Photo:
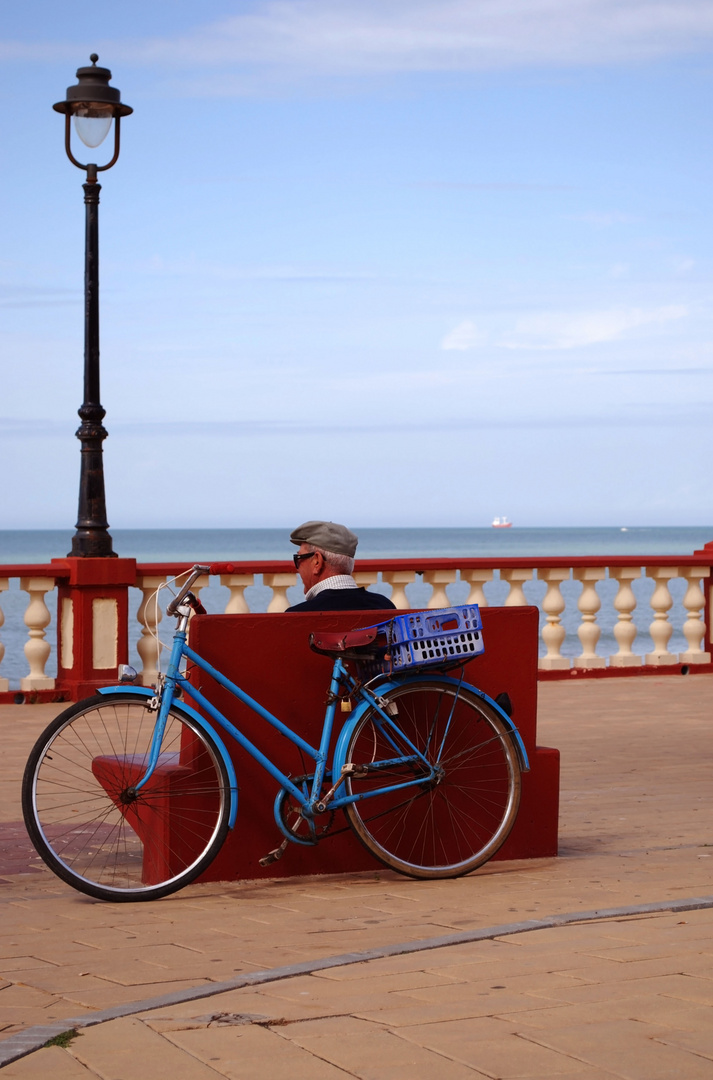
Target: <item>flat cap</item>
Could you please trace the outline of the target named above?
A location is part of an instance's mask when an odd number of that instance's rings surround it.
[[[358,543],[358,536],[343,525],[324,521],[309,521],[296,528],[290,535],[291,542],[298,546],[304,543],[313,545],[335,553],[354,557]]]

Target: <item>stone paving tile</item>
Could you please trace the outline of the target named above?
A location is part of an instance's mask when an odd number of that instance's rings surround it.
[[[324,981],[327,985],[323,990],[328,994],[340,993],[347,981],[351,991],[362,992],[373,988],[382,993],[405,992],[426,987],[452,986],[457,980],[452,980],[448,976],[422,969],[417,960],[410,971],[388,972],[351,980],[331,979],[331,970],[316,972],[308,978]],[[370,965],[365,963],[367,970]]]
[[[583,1024],[597,1024],[603,1021],[628,1019],[645,1023],[661,1028],[668,1028],[680,1033],[701,1031],[713,1031],[713,1009],[689,1004],[677,1003],[669,997],[643,993],[637,996],[621,998],[607,998],[603,1000],[513,1013],[499,1012],[500,1018],[518,1021],[520,1028],[524,1026],[543,1029],[566,1028]],[[546,980],[544,993],[548,984]]]
[[[713,995],[710,981],[684,975],[669,975],[641,980],[626,980],[610,983],[592,982],[566,987],[553,987],[545,991],[531,990],[533,996],[546,998],[547,1001],[574,1004],[628,998],[642,995],[680,997],[681,999],[705,1005],[713,1004]]]
[[[536,1044],[504,1025],[502,1030],[495,1027],[497,1020],[486,1024],[469,1020],[456,1020],[397,1030],[399,1037],[474,1068],[480,1069],[490,1077],[543,1077],[586,1076],[589,1065],[566,1052]]]
[[[622,962],[578,955],[571,958],[556,969],[584,982],[599,982],[609,985],[622,981],[647,979],[679,974],[686,963],[679,957],[666,957],[649,960]]]
[[[216,1069],[185,1053],[162,1035],[152,1030],[136,1018],[123,1018],[85,1030],[68,1048],[70,1054],[79,1062],[93,1069],[102,1077],[124,1077],[128,1080],[216,1080]]]
[[[312,1080],[341,1080],[354,1075],[323,1060],[272,1030],[254,1026],[214,1026],[207,1028],[167,1033],[165,1037],[196,1060],[214,1068],[222,1075],[237,1080],[292,1080],[296,1077],[308,1077]]]
[[[455,1019],[461,1020],[506,1015],[510,1020],[521,1012],[528,1015],[533,1011],[548,1011],[552,1006],[543,1000],[538,1000],[526,995],[501,990],[489,992],[463,984],[458,998],[451,994],[440,997],[436,996],[425,1001],[415,1001],[413,994],[397,994],[387,1001],[381,1003],[376,999],[371,999],[362,1007],[352,1009],[355,1014],[365,1019],[376,1021],[395,1030],[416,1025],[423,1025]]]
[[[311,976],[270,983],[263,988],[262,993],[268,998],[315,1007],[325,1014],[338,1012],[342,1014],[405,1007],[413,1004],[409,991],[399,991],[386,979],[386,985],[382,987],[380,978],[366,983],[330,983]]]
[[[0,956],[0,969],[7,974],[22,971],[37,971],[37,969],[51,969],[56,967],[57,965],[46,959],[34,956],[22,952],[12,955]]]
[[[25,984],[31,979],[31,984],[33,988],[49,994],[66,995],[78,990],[85,991],[91,988],[96,989],[106,989],[106,981],[95,976],[88,972],[76,967],[56,965],[44,968],[40,974],[35,968],[13,971],[15,986]]]
[[[473,1080],[483,1074],[476,1070],[439,1053],[432,1053],[429,1049],[408,1041],[365,1021],[354,1021],[347,1027],[340,1019],[307,1021],[274,1029],[284,1038],[362,1080],[382,1080],[385,1075],[395,1080],[429,1080],[435,1075],[444,1080]]]
[[[711,1064],[709,1060],[659,1041],[659,1028],[628,1020],[615,1020],[594,1025],[588,1024],[529,1035],[536,1044],[558,1053],[569,1054],[594,1066],[609,1069],[627,1080],[668,1080],[673,1077],[683,1077],[687,1080],[710,1080]]]
[[[192,1024],[198,1017],[202,1022],[207,1022],[204,1018],[220,1014],[235,1015],[255,1014],[275,1021],[306,1019],[325,1015],[325,1010],[321,1005],[290,1001],[267,996],[263,991],[243,988],[238,990],[228,991],[207,999],[166,1006],[149,1012],[137,1014],[150,1026],[160,1030],[164,1024],[185,1026]]]
[[[11,983],[0,991],[0,1003],[4,1016],[8,1015],[7,1011],[16,1008],[29,1009],[36,1005],[40,1009],[45,1009],[48,1003],[56,999],[53,995],[31,986],[27,986],[20,983]]]
[[[3,1080],[48,1080],[51,1076],[51,1080],[91,1080],[100,1074],[76,1060],[65,1050],[58,1047],[52,1047],[35,1052],[30,1056],[22,1058],[3,1067]]]
[[[664,1033],[658,1035],[655,1040],[675,1049],[683,1049],[713,1062],[713,1028],[709,1022],[705,1030]]]
[[[64,1000],[74,1007],[76,1011],[92,1011],[103,1010],[115,1005],[150,999],[165,994],[193,988],[208,984],[208,980],[184,980],[176,977],[165,981],[140,984],[122,985],[103,979],[103,986],[97,989],[81,987],[64,995]]]

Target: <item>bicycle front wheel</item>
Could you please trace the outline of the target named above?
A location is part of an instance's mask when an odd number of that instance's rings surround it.
[[[175,706],[168,716],[158,763],[149,781],[138,791],[133,790],[144,774],[157,714],[147,708],[147,697],[125,693],[92,697],[70,707],[51,723],[33,748],[24,773],[22,797],[24,819],[31,841],[46,864],[67,883],[94,898],[117,901],[154,900],[172,893],[195,879],[215,857],[228,831],[230,801],[229,778],[220,752],[213,738],[190,717]]]
[[[385,865],[401,873],[418,878],[443,878],[460,876],[484,864],[503,845],[515,821],[520,801],[521,777],[517,755],[506,726],[499,714],[478,696],[447,681],[425,679],[408,682],[386,693],[384,709],[391,717],[395,727],[386,724],[376,709],[367,710],[355,727],[345,759],[357,768],[345,783],[347,793],[360,796],[360,800],[346,805],[345,812],[360,841]],[[417,749],[434,769],[429,779],[424,764],[394,760],[411,754],[408,743]],[[388,788],[417,778],[420,772],[424,782],[393,791]]]

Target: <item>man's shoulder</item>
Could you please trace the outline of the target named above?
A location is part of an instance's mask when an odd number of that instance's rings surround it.
[[[304,601],[287,609],[289,612],[312,611],[382,610],[392,609],[396,606],[386,597],[381,594],[371,592],[361,587],[356,589],[325,589],[309,600]]]

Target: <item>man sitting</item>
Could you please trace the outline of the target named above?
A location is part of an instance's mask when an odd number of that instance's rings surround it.
[[[358,537],[343,525],[321,521],[308,521],[291,532],[290,541],[299,547],[299,551],[292,557],[304,587],[305,600],[287,609],[289,611],[326,611],[371,609],[382,610],[396,607],[387,597],[358,586],[352,575]]]

